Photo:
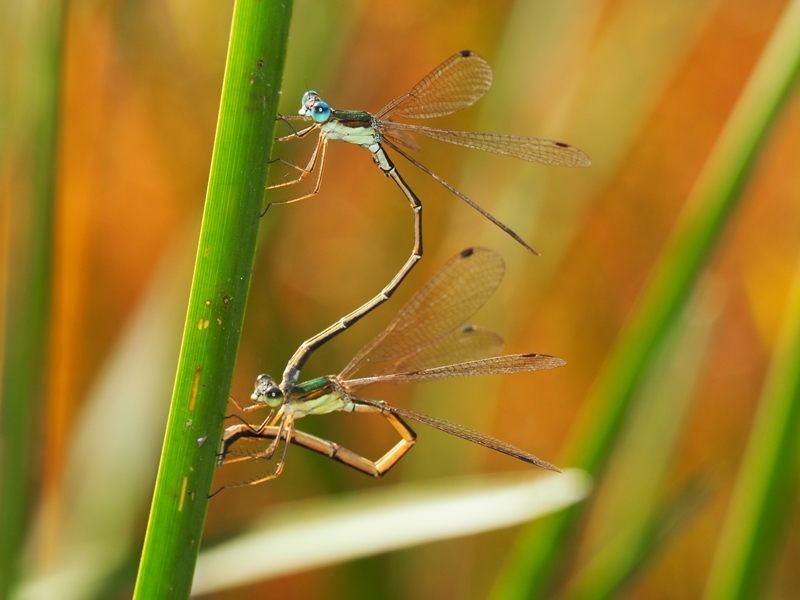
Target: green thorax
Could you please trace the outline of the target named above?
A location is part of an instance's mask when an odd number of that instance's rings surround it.
[[[319,415],[339,411],[353,411],[353,401],[335,382],[333,376],[324,376],[304,382],[296,386],[292,392],[290,398],[285,404],[285,410],[293,414],[295,419],[310,415]]]
[[[331,376],[322,376],[297,384],[291,392],[291,396],[293,400],[295,399],[303,401],[308,400],[327,394],[331,393],[334,389],[332,382]]]
[[[332,110],[332,118],[349,127],[371,127],[373,117],[370,113],[362,111]]]

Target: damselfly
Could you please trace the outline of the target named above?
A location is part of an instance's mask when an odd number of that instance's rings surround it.
[[[242,410],[247,411],[266,406],[272,410],[260,425],[236,424],[225,429],[219,460],[220,464],[255,458],[272,459],[282,439],[285,443],[274,472],[245,485],[255,484],[275,478],[282,472],[290,442],[318,452],[375,477],[385,474],[415,443],[416,435],[402,418],[408,418],[543,468],[558,471],[556,467],[525,451],[478,431],[440,419],[356,395],[357,390],[373,383],[408,383],[444,378],[544,370],[565,365],[563,359],[541,354],[500,355],[504,342],[498,334],[483,327],[461,325],[482,306],[500,283],[504,270],[503,260],[496,252],[483,248],[470,248],[453,258],[403,306],[384,331],[364,347],[339,374],[321,377],[298,384],[289,395],[268,375],[259,375],[252,398],[256,403]],[[373,461],[335,443],[295,429],[295,422],[305,416],[331,413],[336,411],[378,413],[388,420],[401,436],[400,441],[380,459]],[[271,440],[269,446],[261,452],[242,452],[241,447],[247,441]],[[354,375],[367,367],[371,374],[359,378]]]
[[[377,166],[396,183],[408,200],[414,213],[414,244],[411,255],[401,269],[379,295],[347,316],[347,324],[352,324],[388,299],[422,256],[422,204],[411,188],[407,185],[382,147],[384,143],[435,179],[534,254],[539,254],[511,229],[403,150],[400,146],[413,150],[420,149],[412,135],[416,133],[453,144],[551,165],[568,166],[589,166],[592,160],[580,150],[566,143],[536,138],[488,133],[452,131],[395,122],[396,117],[420,119],[450,115],[473,104],[487,92],[492,82],[491,66],[475,52],[464,50],[453,55],[428,74],[407,93],[396,98],[374,115],[367,112],[334,110],[313,90],[304,94],[299,115],[279,117],[288,122],[296,119],[314,122],[309,127],[276,139],[280,142],[303,137],[316,130],[320,131],[317,144],[305,169],[286,162],[300,172],[297,179],[271,186],[275,188],[299,183],[317,168],[318,175],[314,188],[310,193],[284,201],[273,202],[269,205],[293,203],[314,196],[319,190],[329,140],[339,140],[362,146],[370,151]],[[297,380],[300,369],[313,351],[346,328],[340,321],[319,334],[300,347],[287,365],[281,386],[285,395],[289,395]]]

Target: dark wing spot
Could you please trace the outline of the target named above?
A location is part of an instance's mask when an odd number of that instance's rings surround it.
[[[464,333],[468,333],[473,332],[477,329],[474,325],[467,325],[462,327],[462,332]]]
[[[555,146],[556,145],[560,147],[565,148],[571,147],[568,144],[560,142],[555,142]]]
[[[462,50],[460,53],[462,57],[468,57],[472,55],[472,52],[469,50]]]
[[[466,258],[474,254],[474,248],[467,248],[460,253],[461,258]]]

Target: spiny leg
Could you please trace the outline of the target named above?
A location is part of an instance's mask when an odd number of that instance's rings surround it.
[[[318,128],[317,124],[311,125],[299,131],[294,128],[289,121],[294,120],[307,120],[303,116],[284,116],[279,114],[277,119],[286,123],[292,131],[292,133],[274,139],[277,142],[284,142],[303,138],[310,133]],[[281,162],[286,165],[301,172],[301,178],[296,180],[273,186],[269,186],[267,189],[289,185],[299,182],[303,178],[313,169],[313,163],[315,159],[317,150],[319,149],[319,139],[317,146],[305,170],[292,163],[281,158],[274,159],[268,162],[271,164],[275,162]]]
[[[226,432],[230,429],[237,427],[243,426],[257,433],[259,431],[263,430],[267,423],[271,420],[273,416],[275,411],[271,410],[266,419],[262,422],[260,426],[254,426],[247,421],[241,416],[235,413],[230,415],[226,415],[225,419],[229,419],[229,418],[238,420],[241,423],[238,425],[229,427],[224,431]]]
[[[253,453],[246,454],[236,453],[237,458],[228,458],[233,451],[229,449],[239,441],[259,441],[265,439],[277,439],[277,434],[279,427],[273,426],[265,427],[267,426],[254,427],[236,415],[234,416],[238,418],[243,422],[225,428],[223,433],[220,451],[217,456],[217,466],[230,464],[253,458]]]
[[[276,117],[276,120],[284,122],[293,132],[293,133],[283,137],[275,138],[275,141],[285,141],[289,139],[299,138],[304,136],[311,130],[319,126],[315,123],[304,129],[298,132],[289,121],[301,121],[308,122],[310,118],[300,115],[283,115],[279,113]]]
[[[297,178],[278,184],[269,185],[266,189],[274,189],[296,184],[304,180],[314,169],[320,148],[324,141],[321,135],[305,168],[298,166],[291,162],[281,158],[277,158],[270,161],[268,163],[280,162],[300,172],[300,174]]]
[[[293,428],[293,419],[289,418],[282,419],[278,427],[278,434],[275,439],[265,451],[256,453],[252,455],[252,458],[257,459],[264,459],[268,460],[272,458],[277,448],[284,430],[286,430],[284,437],[288,443],[291,436],[290,433]],[[260,432],[266,425],[266,421],[255,431]]]
[[[270,426],[263,426],[255,427],[245,422],[227,427],[223,433],[223,437],[221,445],[221,450],[218,455],[217,462],[218,467],[253,458],[252,455],[241,456],[233,459],[228,458],[229,451],[228,447],[240,440],[247,440],[251,441],[267,439],[280,440],[281,432],[282,427]],[[225,489],[241,487],[249,485],[247,482],[243,484],[227,484],[220,487],[207,496],[212,498]]]
[[[298,131],[293,127],[290,121],[295,120],[300,120],[307,121],[306,117],[298,116],[288,116],[278,115],[277,120],[283,121],[292,131],[292,133],[287,135],[275,138],[274,141],[281,142],[289,141],[295,139],[300,139],[304,137],[319,126],[317,124],[313,124],[305,128]]]
[[[280,420],[280,425],[276,428],[279,433],[283,431],[287,420],[283,418],[283,406],[275,415],[271,410],[267,418],[256,428],[237,415],[236,416],[242,423],[228,427],[224,430],[218,459],[218,466],[248,460],[252,458],[261,459],[270,459],[274,453],[281,436],[276,436],[274,440],[266,450],[253,454],[230,459],[227,458],[231,446],[241,438],[259,438],[262,432],[270,426],[272,422]]]
[[[254,439],[253,436],[257,436],[265,429],[275,413],[272,409],[266,419],[257,427],[252,425],[238,414],[229,415],[225,417],[237,419],[241,423],[227,427],[224,431],[219,452],[217,455],[217,465],[219,466],[233,462],[237,462],[242,459],[226,459],[230,451],[229,448],[240,439]]]
[[[283,451],[280,459],[274,472],[270,474],[249,482],[243,485],[257,485],[276,478],[280,476],[284,467],[289,446],[293,435],[294,425],[294,419],[289,419],[289,423],[286,427],[285,439],[286,439]],[[276,440],[270,445],[277,447],[277,442],[279,442],[281,437],[281,428],[284,422],[282,422]]]
[[[319,136],[318,141],[305,169],[281,158],[275,159],[269,162],[281,162],[294,169],[300,172],[297,178],[284,182],[267,186],[268,190],[297,184],[303,181],[309,174],[313,172],[317,162],[317,158],[320,152],[322,146],[322,155],[321,162],[324,161],[325,146],[328,141],[323,136]],[[281,204],[296,201],[296,199],[288,201],[276,202],[276,204]]]
[[[275,445],[282,437],[286,440],[283,452],[274,472],[270,474],[248,482],[237,484],[225,484],[209,495],[209,499],[225,489],[231,489],[259,484],[279,477],[284,467],[289,446],[294,434],[294,423],[293,418],[286,428],[285,433],[283,430],[283,420],[280,427],[268,427],[269,432],[262,431],[257,437],[269,439],[274,436],[274,440],[271,446]],[[254,455],[246,458],[258,458]],[[228,464],[235,461],[229,461],[224,464]],[[250,431],[255,431],[252,427]]]
[[[238,410],[244,413],[251,412],[258,409],[263,408],[264,404],[252,404],[245,407],[241,406],[235,399],[234,397],[229,395],[229,402],[232,402],[236,406]],[[226,415],[225,418],[241,418],[234,414]],[[266,420],[268,421],[274,414],[274,410],[272,410]]]
[[[301,171],[300,176],[293,180],[279,184],[268,186],[267,189],[273,189],[295,184],[300,182],[315,169],[319,157],[319,162],[318,175],[314,187],[312,191],[304,195],[286,200],[270,202],[259,216],[263,217],[272,205],[281,205],[294,203],[314,196],[319,192],[327,150],[328,139],[320,136],[317,146],[314,151],[308,164],[305,169],[292,165],[295,168]]]

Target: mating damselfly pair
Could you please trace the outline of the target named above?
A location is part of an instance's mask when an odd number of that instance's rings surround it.
[[[393,117],[428,118],[451,114],[473,104],[487,92],[493,78],[489,64],[474,52],[462,51],[445,60],[407,93],[395,99],[377,113],[333,110],[314,90],[304,93],[298,117],[281,116],[284,121],[311,120],[311,126],[283,137],[279,141],[301,138],[319,129],[318,142],[305,169],[286,163],[301,172],[296,179],[270,187],[281,187],[301,182],[316,169],[318,176],[312,192],[276,204],[287,204],[308,198],[318,193],[329,140],[342,140],[369,149],[377,166],[398,185],[414,211],[414,245],[411,256],[387,286],[374,298],[301,345],[287,364],[280,384],[267,375],[258,376],[251,406],[241,409],[245,412],[268,406],[270,414],[255,425],[243,420],[225,429],[218,463],[225,464],[242,460],[279,458],[271,472],[247,484],[272,480],[282,472],[290,442],[311,449],[378,478],[386,472],[415,444],[416,435],[402,418],[411,419],[549,470],[559,469],[529,453],[480,432],[447,421],[358,396],[356,390],[376,382],[405,383],[443,378],[552,369],[566,363],[561,359],[543,354],[500,355],[503,339],[491,330],[462,324],[483,305],[499,283],[504,271],[503,260],[493,251],[481,248],[466,249],[449,262],[398,312],[385,331],[364,347],[341,373],[297,383],[300,370],[312,352],[386,301],[422,256],[422,204],[400,175],[381,145],[387,145],[434,178],[533,253],[538,254],[520,236],[459,191],[418,162],[399,146],[416,151],[414,133],[454,144],[547,164],[566,166],[588,166],[592,161],[578,149],[562,142],[508,135],[452,131],[395,122]],[[379,413],[399,432],[401,440],[379,460],[372,461],[335,443],[296,429],[295,423],[301,417],[339,411]],[[267,446],[252,450],[252,442],[269,441]],[[372,372],[367,376],[353,377],[368,367]]]

